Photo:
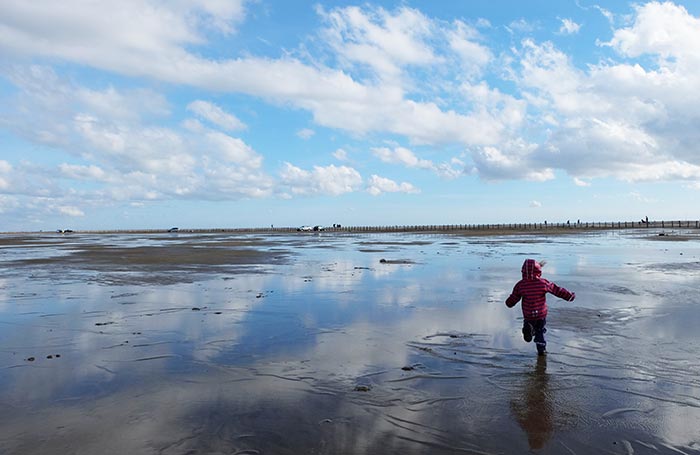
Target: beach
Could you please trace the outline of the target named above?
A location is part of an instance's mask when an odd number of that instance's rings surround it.
[[[386,454],[629,453],[700,454],[700,381],[697,291],[700,286],[700,238],[697,229],[641,229],[552,232],[324,232],[73,234],[37,233],[0,236],[0,453],[41,454],[190,454]],[[510,310],[503,303],[519,276],[525,258],[546,260],[543,276],[577,293],[573,303],[548,296],[548,356],[538,358],[534,345],[522,340],[520,305]]]

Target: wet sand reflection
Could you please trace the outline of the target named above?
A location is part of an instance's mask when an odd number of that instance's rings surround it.
[[[553,422],[554,418],[553,401],[549,387],[549,377],[547,373],[547,356],[538,356],[534,369],[528,373],[522,386],[521,394],[514,398],[511,402],[511,409],[520,426],[526,432],[530,449],[542,449],[551,438],[553,431]]]
[[[481,238],[409,234],[287,236],[183,235],[171,236],[77,236],[2,245],[0,260],[0,444],[0,453],[56,454],[189,453],[299,453],[406,454],[603,453],[700,454],[700,367],[696,360],[700,347],[696,291],[700,285],[700,243],[651,242],[621,235]],[[548,319],[548,357],[539,359],[520,334],[521,320],[502,304],[525,255],[548,258],[548,275],[578,291],[576,302],[552,302]],[[150,257],[171,249],[170,256]]]

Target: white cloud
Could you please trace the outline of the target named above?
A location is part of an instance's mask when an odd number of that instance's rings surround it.
[[[697,60],[700,56],[698,52],[700,48],[700,20],[692,15],[682,6],[669,2],[650,2],[643,5],[635,5],[636,13],[633,26],[616,30],[612,39],[609,44],[623,54],[630,57],[636,57],[646,54],[653,54],[663,58],[672,57],[684,60],[693,59],[697,65]]]
[[[95,165],[73,165],[65,163],[59,164],[59,170],[64,177],[79,180],[105,180],[107,174],[101,168]]]
[[[420,191],[410,183],[404,182],[399,184],[392,180],[387,178],[381,177],[377,175],[372,175],[367,183],[367,192],[374,196],[389,192],[394,193],[398,192],[403,193],[419,193]]]
[[[520,165],[537,165],[561,169],[578,178],[612,177],[628,181],[647,180],[695,180],[700,159],[692,146],[700,141],[700,131],[688,126],[700,122],[696,107],[700,101],[700,93],[695,89],[700,83],[700,20],[692,16],[682,7],[669,3],[651,2],[636,8],[629,27],[615,30],[611,41],[607,45],[627,59],[643,57],[648,60],[645,65],[634,62],[616,63],[611,59],[583,70],[575,67],[570,57],[549,43],[538,44],[531,40],[524,40],[515,76],[532,108],[551,126],[546,139],[533,154],[533,160]],[[506,149],[503,153],[507,159],[518,161],[518,155],[514,156]],[[501,177],[512,175],[506,172]]]
[[[83,211],[80,209],[76,207],[72,206],[59,206],[55,208],[57,212],[63,215],[67,215],[73,217],[81,217],[85,215]]]
[[[577,178],[574,178],[574,183],[576,186],[583,187],[587,187],[591,186],[591,183],[581,179]]]
[[[241,197],[261,198],[271,196],[274,190],[274,182],[271,177],[259,171],[255,171],[244,167],[234,166],[227,166],[213,163],[205,167],[204,172],[204,179],[206,183],[204,190],[211,193],[210,198],[215,199],[227,199],[232,196]],[[181,191],[188,192],[189,190],[185,187]],[[202,189],[195,188],[196,191],[202,192]]]
[[[248,0],[194,0],[182,5],[186,7],[189,5],[192,10],[197,11],[197,8],[202,9],[198,19],[205,25],[225,34],[229,34],[235,32],[235,26],[244,19],[246,11],[245,4]]]
[[[8,0],[2,3],[0,51],[8,62],[0,72],[18,90],[15,97],[4,97],[0,112],[0,124],[12,133],[76,157],[51,170],[20,167],[4,173],[0,162],[0,189],[15,194],[62,198],[55,206],[78,207],[72,199],[87,194],[67,191],[96,181],[105,200],[127,198],[200,197],[204,198],[255,197],[289,191],[293,194],[341,194],[362,189],[362,177],[353,167],[317,166],[305,171],[288,164],[280,175],[280,186],[263,171],[263,153],[242,139],[209,128],[230,132],[246,127],[236,116],[209,101],[197,100],[188,107],[197,116],[173,126],[172,109],[165,97],[152,89],[126,87],[127,83],[194,87],[206,92],[246,94],[286,108],[308,111],[316,125],[340,129],[359,139],[373,133],[415,146],[453,144],[472,154],[469,164],[442,159],[426,160],[403,146],[371,150],[381,161],[453,178],[471,170],[486,179],[550,180],[558,169],[568,173],[577,185],[590,184],[590,178],[609,177],[626,180],[698,180],[700,173],[700,131],[695,126],[700,123],[700,20],[681,6],[670,3],[650,2],[636,6],[626,27],[615,29],[603,52],[611,53],[601,62],[578,61],[551,43],[529,39],[494,58],[494,51],[475,28],[459,20],[448,23],[407,7],[388,10],[371,6],[319,9],[325,41],[313,35],[314,46],[288,51],[278,58],[249,55],[215,58],[206,46],[213,35],[233,33],[245,14],[245,2],[209,0],[170,2],[125,0],[117,5],[106,3]],[[22,67],[21,61],[41,61],[42,57],[61,63],[61,71],[73,64],[123,76],[118,83],[87,87],[68,81],[46,66]],[[489,69],[507,74],[507,82],[478,78]],[[536,24],[516,20],[510,30],[533,31]],[[562,32],[577,32],[580,26],[569,19],[562,19]],[[344,162],[348,154],[339,148],[332,156]],[[313,130],[304,128],[296,134],[307,139]],[[517,86],[510,94],[499,88]],[[80,71],[74,72],[71,80],[80,80]]]
[[[537,25],[522,18],[511,22],[506,28],[509,32],[514,33],[512,32],[529,33],[534,31],[537,29]]]
[[[610,11],[598,5],[593,5],[593,9],[594,8],[602,14],[608,21],[611,25],[614,24],[615,19],[614,14]]]
[[[465,83],[460,86],[460,92],[483,111],[488,112],[494,122],[509,130],[515,130],[523,125],[526,117],[527,105],[524,101],[503,93],[499,90],[490,88],[485,82],[480,82],[475,84]]]
[[[540,202],[536,200],[532,200],[529,204],[530,207],[533,208],[538,208],[542,206],[541,202]]]
[[[229,33],[244,16],[243,0],[234,0],[226,2],[211,0],[197,0],[189,2],[161,2],[145,0],[123,0],[118,3],[74,1],[57,4],[50,0],[40,0],[29,2],[18,0],[3,1],[3,13],[0,24],[4,25],[4,46],[13,50],[45,55],[58,54],[70,59],[85,61],[94,60],[108,65],[120,62],[129,65],[148,55],[159,55],[171,56],[181,45],[202,43],[204,39],[197,26],[211,26],[220,32]],[[40,29],[41,35],[33,34]],[[80,43],[91,43],[87,47]],[[101,54],[108,49],[111,53]]]
[[[478,42],[481,38],[477,30],[460,21],[455,21],[455,30],[446,32],[450,48],[460,56],[461,63],[470,75],[479,75],[486,66],[490,63],[493,58],[492,52],[485,46]]]
[[[554,178],[554,169],[543,164],[547,161],[536,159],[535,154],[538,146],[519,140],[506,143],[499,147],[482,147],[473,151],[472,156],[476,170],[481,177],[488,180],[517,179],[536,181],[546,181]]]
[[[581,25],[568,18],[563,18],[565,19],[561,19],[562,24],[559,30],[559,34],[569,35],[576,34],[580,31]]]
[[[492,26],[491,22],[487,19],[483,18],[478,18],[476,21],[476,26],[482,28],[491,28]]]
[[[434,164],[428,160],[419,159],[411,150],[401,147],[394,148],[393,150],[385,147],[371,149],[373,154],[382,160],[383,162],[395,164],[401,164],[408,167],[426,169],[434,169]]]
[[[88,90],[62,80],[48,68],[35,66],[26,69],[16,68],[10,74],[20,89],[15,108],[10,112],[0,114],[3,123],[33,141],[51,144],[79,157],[84,164],[64,163],[57,166],[57,170],[27,167],[16,169],[11,178],[4,178],[0,164],[0,181],[5,182],[12,192],[31,198],[42,197],[58,201],[53,205],[69,207],[107,205],[115,201],[175,198],[229,199],[233,197],[258,197],[272,194],[273,180],[261,171],[262,156],[242,140],[207,128],[194,118],[184,122],[182,131],[149,123],[150,114],[166,115],[161,96],[139,90],[120,91],[108,86],[104,91],[94,89]],[[89,193],[70,190],[85,186],[78,181],[101,184]],[[210,104],[194,104],[193,108],[205,113],[217,113]],[[137,101],[145,93],[160,102]]]
[[[344,8],[336,8],[327,12],[322,8],[317,9],[328,25],[323,34],[337,54],[349,62],[367,65],[375,70],[382,78],[393,79],[398,75],[404,65],[426,65],[436,61],[436,56],[425,40],[432,34],[432,22],[418,10],[406,7],[399,8],[395,15],[381,8],[368,8],[364,10],[358,7],[353,6]]]
[[[311,111],[318,124],[362,134],[383,131],[403,135],[418,143],[443,143],[488,144],[497,141],[502,128],[498,120],[475,109],[471,112],[443,110],[434,102],[409,100],[401,85],[389,85],[376,81],[362,83],[340,70],[322,66],[315,62],[309,65],[290,57],[275,59],[252,57],[210,61],[186,50],[206,43],[197,30],[185,17],[183,11],[165,4],[146,4],[142,11],[134,2],[127,2],[110,12],[86,6],[79,21],[64,12],[75,9],[63,3],[59,6],[51,2],[41,3],[41,8],[28,7],[22,2],[12,2],[10,16],[23,19],[0,22],[5,27],[8,38],[0,44],[6,51],[30,56],[54,58],[133,76],[143,76],[176,84],[186,84],[209,90],[243,93],[285,103]],[[352,61],[366,59],[375,68],[382,65],[390,67],[381,70],[391,72],[407,66],[433,65],[439,62],[427,40],[434,32],[436,25],[416,10],[401,8],[393,14],[383,10],[348,8],[325,13],[332,29],[339,33],[339,45],[346,43],[369,48],[382,54],[380,59],[370,61],[359,52]],[[38,26],[45,22],[51,22],[51,27]]]
[[[351,192],[357,191],[360,187],[362,183],[362,177],[356,170],[350,167],[330,165],[325,167],[318,166],[314,166],[312,171],[307,171],[297,167],[289,163],[285,163],[283,168],[280,173],[280,182],[283,186],[288,187],[292,194],[299,195],[330,195],[335,196]]]
[[[11,164],[4,160],[0,160],[0,190],[6,190],[10,188],[10,175],[13,169]]]
[[[74,119],[73,128],[92,149],[95,155],[99,155],[123,171],[128,171],[135,167],[151,173],[184,174],[190,172],[195,164],[195,160],[187,151],[183,138],[173,130],[160,127],[134,127],[122,124],[113,124],[89,115],[79,114]]]
[[[570,57],[555,48],[552,43],[547,42],[540,45],[529,39],[522,42],[523,52],[519,63],[520,67],[519,80],[525,89],[533,89],[531,101],[543,107],[552,107],[559,115],[580,115],[585,113],[597,114],[610,108],[609,101],[592,91],[586,81],[586,74],[576,68],[571,64]]]
[[[207,133],[205,136],[208,142],[212,147],[210,150],[222,158],[226,162],[240,164],[243,168],[252,169],[257,169],[261,167],[263,157],[255,152],[252,148],[242,140],[219,132],[212,131]]]
[[[347,153],[344,149],[340,148],[333,152],[333,155],[337,160],[342,161],[347,161],[348,157]]]
[[[385,147],[372,148],[372,153],[382,161],[391,164],[398,164],[410,168],[430,170],[442,177],[448,179],[458,178],[463,172],[463,164],[459,160],[455,160],[451,163],[444,163],[436,164],[432,161],[418,158],[412,151],[403,147],[396,147],[392,149]],[[455,164],[458,168],[454,168]]]
[[[20,203],[16,197],[0,194],[0,213],[4,213],[18,209],[20,207]]]
[[[223,109],[216,105],[202,100],[196,100],[188,105],[187,109],[214,124],[228,131],[244,130],[248,127],[235,116],[224,111]]]
[[[296,135],[300,138],[304,140],[308,140],[309,139],[315,135],[315,131],[311,129],[306,128],[300,129],[302,130],[297,131]]]

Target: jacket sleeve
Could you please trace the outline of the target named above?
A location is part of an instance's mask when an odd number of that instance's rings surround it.
[[[522,296],[521,295],[519,291],[519,287],[517,283],[514,287],[512,292],[510,296],[506,299],[505,303],[508,308],[511,308],[515,306],[520,300]]]
[[[563,299],[567,301],[574,301],[575,297],[575,293],[571,292],[566,289],[555,284],[556,283],[549,282],[548,291],[549,292],[559,298]]]

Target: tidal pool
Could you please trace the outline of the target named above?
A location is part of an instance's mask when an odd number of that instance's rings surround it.
[[[130,235],[43,234],[2,237],[0,250],[0,453],[53,454],[220,454],[395,454],[634,453],[700,454],[700,310],[697,303],[700,286],[700,239],[694,231],[667,233],[662,241],[653,241],[660,232],[645,229],[552,236],[523,235],[472,237],[449,234],[380,234],[308,233],[256,235],[208,234]],[[574,303],[548,297],[548,355],[543,359],[522,339],[520,306],[508,310],[503,302],[520,276],[521,263],[528,257],[547,261],[543,276],[577,293]]]

